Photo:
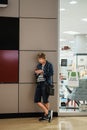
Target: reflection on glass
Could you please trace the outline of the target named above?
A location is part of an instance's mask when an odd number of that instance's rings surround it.
[[[86,4],[87,6],[87,1],[85,0],[84,1],[80,0],[72,1],[72,2],[69,0],[60,0],[60,62],[59,70],[60,68],[59,76],[60,80],[59,99],[59,111],[62,112],[78,112],[76,113],[83,112],[87,112],[87,23],[85,14],[87,14],[87,9]],[[65,9],[63,10],[61,10],[61,9]]]
[[[73,128],[71,122],[67,121],[59,121],[59,130],[64,130],[62,129],[67,130],[73,130]]]

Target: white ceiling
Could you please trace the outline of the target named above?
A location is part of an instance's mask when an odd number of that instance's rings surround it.
[[[74,41],[75,40],[74,35],[72,35],[64,33],[64,32],[68,31],[72,31],[77,32],[80,34],[87,34],[87,22],[82,21],[82,18],[87,18],[87,0],[73,0],[76,1],[77,1],[77,4],[72,5],[68,2],[72,1],[72,0],[60,0],[60,9],[65,9],[65,11],[60,11],[60,39],[63,39],[61,40],[65,39],[66,41],[64,41],[60,42],[63,44],[66,44],[66,43],[67,42],[67,44],[72,44],[71,43],[71,41]]]

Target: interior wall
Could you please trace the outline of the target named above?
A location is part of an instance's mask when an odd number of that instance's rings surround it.
[[[7,84],[1,83],[0,86],[0,113],[17,113],[22,112],[20,113],[33,112],[39,112],[40,110],[34,102],[34,95],[36,84],[35,85],[34,69],[37,63],[36,58],[37,53],[41,51],[45,53],[46,53],[48,61],[52,62],[52,63],[54,67],[54,73],[55,91],[55,95],[54,97],[50,97],[51,109],[52,109],[56,112],[58,111],[57,106],[58,106],[57,97],[58,99],[57,84],[57,73],[58,75],[57,68],[57,49],[58,51],[57,42],[57,0],[8,0],[8,7],[6,8],[0,8],[0,16],[9,17],[18,17],[20,21],[19,42],[19,82],[14,84]]]

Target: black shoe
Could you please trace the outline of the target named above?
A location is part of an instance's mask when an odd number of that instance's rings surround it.
[[[49,120],[48,115],[45,115],[41,117],[40,116],[39,121],[41,121],[48,120],[48,118]]]
[[[51,117],[51,121],[53,118],[53,110],[49,110],[49,114]]]
[[[48,115],[44,115],[44,116],[39,118],[39,122],[40,121],[48,120],[46,121],[51,122],[51,115],[49,113]]]
[[[50,124],[51,120],[51,115],[48,115],[48,121]]]

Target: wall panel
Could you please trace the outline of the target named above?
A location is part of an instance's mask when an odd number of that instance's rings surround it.
[[[20,84],[19,87],[19,112],[23,113],[28,112],[34,112],[39,111],[37,107],[34,103],[34,97],[35,89],[36,85],[34,84]]]
[[[0,17],[0,50],[19,50],[19,18],[4,17]]]
[[[4,8],[0,8],[0,16],[2,16],[7,17],[5,16],[10,17],[18,17],[19,15],[19,0],[8,0],[8,7]]]
[[[0,84],[0,113],[18,113],[18,84]]]
[[[35,92],[36,84],[20,84],[19,87],[20,85],[19,90],[19,112],[22,113],[31,112],[32,109],[32,112],[41,112],[41,109],[37,106],[38,105],[34,103],[34,96]],[[56,105],[57,99],[57,85],[55,85],[55,96],[51,96],[49,99],[50,103],[51,103],[50,107],[52,110],[56,112],[57,108],[57,103]]]
[[[22,83],[26,83],[27,81],[27,83],[31,82],[35,82],[34,74],[34,70],[36,66],[37,62],[36,60],[37,56],[37,55],[39,52],[38,51],[34,52],[30,51],[21,51],[20,54],[20,68],[19,66],[20,70],[19,76],[20,74],[19,78],[20,76],[19,82]],[[48,61],[52,62],[54,69],[54,81],[57,82],[57,58],[56,54],[58,53],[55,52],[44,52],[47,56]]]
[[[57,16],[57,0],[20,0],[20,16],[23,17],[34,17],[49,18],[56,18]]]
[[[54,19],[49,20],[51,19],[21,19],[20,24],[20,50],[57,50],[57,21]]]
[[[19,65],[18,62],[19,64],[18,51],[17,50],[0,50],[0,83],[18,83],[19,81]]]

